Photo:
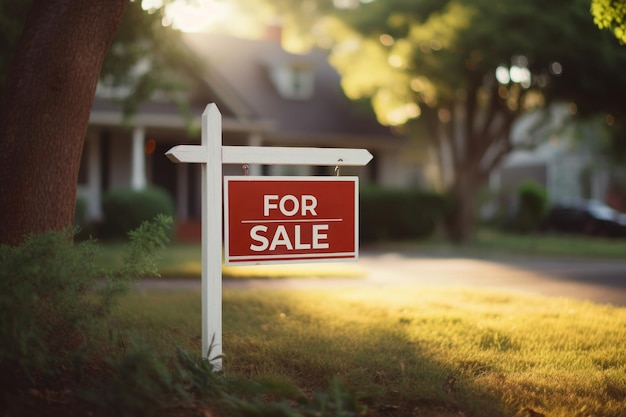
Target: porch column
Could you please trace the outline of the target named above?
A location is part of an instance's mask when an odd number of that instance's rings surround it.
[[[132,145],[131,176],[131,188],[134,190],[141,190],[146,188],[147,180],[146,182],[145,163],[145,128],[141,127],[136,127],[133,132]]]
[[[262,146],[262,135],[257,132],[252,132],[248,138],[248,146]],[[249,166],[249,175],[254,176],[258,176],[262,175],[262,165],[254,164]]]

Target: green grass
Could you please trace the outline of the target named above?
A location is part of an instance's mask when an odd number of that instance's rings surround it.
[[[458,287],[422,286],[361,288],[355,279],[343,288],[239,291],[224,290],[224,368],[227,378],[222,388],[227,395],[261,395],[262,400],[285,400],[291,405],[303,394],[321,399],[313,393],[337,379],[369,409],[365,417],[399,416],[428,417],[476,416],[497,417],[575,416],[619,417],[626,408],[626,309],[583,302]],[[203,385],[186,386],[195,378],[174,374],[180,364],[175,358],[177,345],[199,357],[201,342],[201,305],[199,292],[135,290],[120,300],[110,320],[94,330],[96,351],[90,353],[87,369],[92,377],[105,376],[113,371],[102,367],[101,358],[119,372],[118,378],[99,391],[98,397],[116,410],[119,395],[140,411],[161,397]],[[575,239],[544,236],[513,237],[482,230],[474,247],[456,248],[441,242],[404,242],[398,246],[424,254],[481,257],[506,255],[620,257],[624,242],[589,239],[573,245]],[[165,276],[198,276],[201,265],[199,245],[174,245],[163,252],[159,267]],[[338,268],[347,265],[346,276],[357,264],[315,264],[322,270],[313,272],[307,263],[276,267],[233,268],[232,276],[338,276]],[[121,264],[125,249],[120,245],[105,245],[96,261],[110,269]],[[201,403],[188,404],[172,398],[169,407],[189,406],[200,415],[210,407],[225,406],[208,397]],[[260,402],[245,404],[252,415],[276,415],[271,411],[258,414]],[[235,397],[219,396],[221,402]],[[169,364],[172,375],[163,371]],[[339,392],[334,384],[329,392]]]
[[[617,258],[626,259],[626,239],[617,239],[572,235],[537,234],[521,235],[508,234],[486,229],[482,229],[477,235],[477,246],[485,250],[509,253],[518,253],[533,256],[563,256],[597,258]]]
[[[626,259],[626,239],[615,239],[577,235],[533,234],[522,235],[518,234],[506,233],[491,229],[479,229],[473,243],[463,246],[455,245],[440,238],[434,238],[417,241],[391,242],[365,246],[372,248],[387,248],[417,250],[424,254],[431,254],[441,256],[457,256],[476,257],[480,258],[506,256],[539,257],[562,257],[608,259]]]
[[[420,287],[362,289],[356,286],[332,290],[224,291],[224,368],[227,375],[261,381],[283,387],[285,393],[296,388],[306,393],[325,387],[335,374],[371,410],[395,409],[400,416],[522,416],[526,407],[553,417],[621,417],[626,407],[626,309],[564,299],[546,298],[462,288]],[[167,351],[177,344],[198,355],[200,350],[200,294],[196,292],[145,292],[132,294],[122,302],[112,325],[120,327],[132,326],[158,349]]]

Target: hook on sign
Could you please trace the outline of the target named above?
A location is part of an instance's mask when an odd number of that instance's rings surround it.
[[[244,173],[244,176],[248,176],[249,174],[249,165],[247,164],[243,164],[242,168]]]
[[[342,160],[344,159],[339,158],[341,159],[338,159],[338,163],[335,167],[335,170],[336,176],[340,176],[340,167],[339,163],[344,161]]]

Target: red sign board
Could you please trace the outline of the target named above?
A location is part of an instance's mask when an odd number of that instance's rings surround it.
[[[225,261],[227,265],[309,262],[340,260],[356,260],[358,256],[358,177],[288,177],[239,176],[224,178],[225,206]]]

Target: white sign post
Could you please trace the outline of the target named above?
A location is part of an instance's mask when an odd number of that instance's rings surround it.
[[[216,370],[222,369],[222,255],[223,251],[222,238],[222,198],[223,164],[257,164],[351,166],[364,166],[372,159],[372,155],[364,149],[317,148],[230,146],[222,146],[221,114],[215,104],[211,103],[206,108],[202,116],[202,134],[201,145],[178,145],[166,152],[166,156],[174,163],[202,163],[202,325],[202,355],[211,362]]]

